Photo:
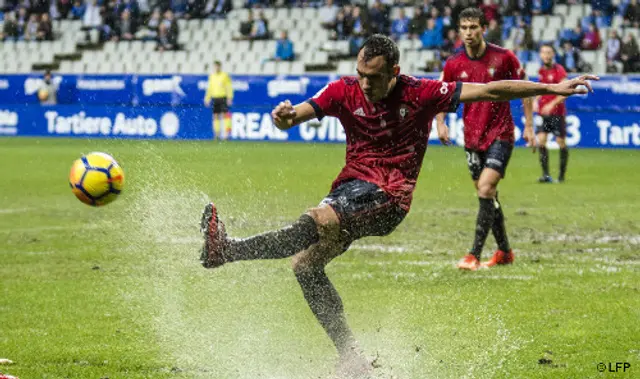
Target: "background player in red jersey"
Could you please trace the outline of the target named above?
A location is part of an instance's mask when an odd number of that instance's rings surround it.
[[[498,249],[489,261],[482,263],[485,268],[500,264],[509,264],[513,262],[513,253],[510,247],[505,227],[503,212],[497,194],[498,183],[504,177],[514,145],[514,125],[509,102],[480,102],[465,105],[463,110],[465,148],[468,166],[479,198],[479,210],[477,215],[474,242],[469,254],[465,255],[458,263],[458,268],[466,270],[476,270],[481,266],[480,259],[488,233],[492,231],[498,245]],[[495,45],[486,43],[483,37],[487,24],[484,14],[479,8],[467,8],[460,13],[458,26],[465,46],[448,59],[443,70],[442,80],[446,82],[453,81],[487,83],[499,80],[515,80],[524,79],[525,75],[519,61],[512,52]],[[532,99],[524,99],[525,126],[523,138],[535,149],[535,141],[533,127]],[[448,130],[444,120],[444,113],[437,116],[438,135],[444,144],[449,144]]]
[[[206,204],[200,225],[205,239],[200,259],[205,268],[214,268],[233,261],[293,257],[293,270],[306,300],[315,316],[335,345],[339,354],[339,377],[343,378],[367,372],[372,367],[361,354],[345,318],[341,299],[325,273],[325,266],[334,258],[346,251],[352,242],[362,237],[389,234],[399,225],[409,210],[413,192],[422,163],[433,119],[437,113],[454,110],[459,103],[488,100],[503,101],[549,93],[567,95],[587,92],[575,88],[591,77],[583,77],[551,86],[529,82],[495,82],[488,84],[477,84],[421,80],[400,74],[398,47],[389,37],[375,34],[365,41],[357,56],[357,77],[345,77],[331,83],[306,102],[294,106],[288,101],[280,103],[272,112],[274,123],[280,129],[285,130],[308,120],[330,116],[339,117],[347,137],[346,164],[334,182],[329,193],[318,206],[310,209],[292,224],[281,229],[242,239],[228,238],[214,203]]]
[[[548,133],[552,133],[556,136],[556,140],[560,150],[560,166],[558,179],[559,183],[564,181],[568,160],[568,148],[565,141],[566,135],[566,128],[565,119],[566,115],[565,96],[545,95],[537,97],[536,107],[538,112],[543,118],[543,126],[537,130],[537,138],[539,146],[539,152],[540,162],[543,172],[543,176],[538,181],[545,184],[554,182],[549,173],[548,152],[546,146]],[[554,48],[550,45],[546,44],[541,46],[539,54],[543,64],[539,71],[539,82],[548,84],[559,83],[567,78],[566,70],[559,64],[555,63],[555,53]]]

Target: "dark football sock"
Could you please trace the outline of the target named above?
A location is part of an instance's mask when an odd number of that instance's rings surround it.
[[[224,250],[224,256],[226,260],[230,261],[264,259],[276,259],[289,257],[299,252],[308,248],[319,241],[319,235],[315,221],[311,216],[304,214],[294,224],[278,230],[242,239],[230,239]]]
[[[539,149],[539,158],[543,173],[544,176],[549,176],[549,160],[548,151],[546,147],[542,146]]]
[[[508,252],[510,250],[510,246],[506,232],[504,216],[501,205],[496,194],[495,205],[495,217],[492,226],[492,231],[499,249],[504,252]]]
[[[567,147],[560,149],[560,168],[559,179],[564,179],[564,178],[566,171],[569,155],[569,151]]]
[[[480,205],[476,222],[475,239],[470,253],[480,259],[483,247],[490,229],[493,225],[496,213],[493,199],[479,198]]]
[[[340,355],[347,354],[350,348],[354,346],[355,340],[344,315],[343,304],[341,299],[337,291],[328,278],[323,268],[296,271],[295,274],[307,303],[317,319],[336,347]]]

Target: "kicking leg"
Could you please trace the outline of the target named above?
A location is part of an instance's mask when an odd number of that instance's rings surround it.
[[[219,220],[215,205],[211,203],[206,206],[202,216],[201,227],[204,238],[204,243],[201,255],[201,262],[205,268],[214,268],[230,261],[264,259],[276,259],[290,257],[318,242],[320,238],[316,222],[325,222],[321,219],[316,219],[315,211],[311,210],[308,214],[303,214],[295,223],[281,229],[242,239],[231,239],[227,238],[223,223]]]

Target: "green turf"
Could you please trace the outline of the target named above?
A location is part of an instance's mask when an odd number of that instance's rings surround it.
[[[244,236],[284,225],[321,200],[344,161],[344,146],[334,145],[227,143],[168,143],[50,139],[0,139],[0,356],[16,362],[0,370],[24,378],[328,378],[336,360],[332,346],[306,306],[286,260],[238,263],[213,271],[202,270],[197,261],[199,212],[208,198],[216,199],[231,236]],[[477,203],[460,148],[431,148],[427,154],[410,215],[390,237],[364,239],[330,265],[327,271],[342,295],[349,320],[368,355],[379,357],[376,378],[547,378],[638,377],[640,373],[640,174],[637,168],[640,151],[571,150],[568,181],[561,185],[539,185],[537,157],[522,148],[515,151],[501,194],[517,264],[474,273],[458,272],[453,265],[471,244]],[[66,180],[70,163],[82,153],[96,150],[112,153],[125,168],[127,184],[123,196],[111,205],[96,210],[74,199]],[[630,362],[628,373],[597,373],[598,362]],[[558,154],[552,151],[551,166],[557,168]],[[491,237],[485,255],[495,246]]]

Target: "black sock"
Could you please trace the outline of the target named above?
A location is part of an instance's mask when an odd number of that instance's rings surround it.
[[[564,179],[565,174],[567,166],[569,154],[569,151],[567,147],[560,149],[560,168],[559,179]]]
[[[495,210],[494,199],[479,198],[480,205],[476,222],[476,226],[475,237],[472,249],[470,253],[480,259],[483,247],[490,229],[493,225],[496,213]]]
[[[294,224],[276,231],[269,232],[251,237],[242,239],[230,239],[224,251],[225,259],[229,261],[264,259],[276,259],[289,257],[299,252],[308,248],[319,241],[319,236],[315,221],[311,216],[304,214]]]
[[[341,299],[338,293],[326,275],[323,267],[318,269],[294,271],[301,288],[304,296],[310,308],[319,322],[334,344],[341,355],[348,353],[348,349],[354,346],[355,340],[344,315],[343,304]]]
[[[546,147],[542,146],[539,149],[539,158],[543,173],[544,176],[549,176],[549,160],[548,151]]]
[[[507,235],[505,225],[504,216],[501,205],[496,194],[495,205],[495,217],[492,226],[492,231],[497,243],[499,249],[504,252],[508,252],[510,250],[510,246]]]

